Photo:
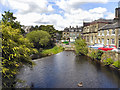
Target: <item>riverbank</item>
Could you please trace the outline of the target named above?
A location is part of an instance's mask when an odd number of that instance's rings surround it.
[[[116,52],[106,51],[97,50],[97,49],[88,48],[88,52],[87,56],[93,60],[98,61],[103,64],[103,65],[117,70],[120,71],[120,63],[119,56],[120,54]]]
[[[53,55],[61,52],[65,50],[64,49],[62,46],[54,46],[53,48],[49,49],[41,50],[43,51],[39,52],[31,57],[33,59],[38,59],[44,57]]]
[[[56,46],[51,49],[47,49],[42,51],[41,53],[43,57],[48,56],[50,56],[61,52],[65,49],[61,46]]]
[[[80,38],[81,39],[76,40],[75,43],[75,50],[76,54],[82,56],[80,55],[84,55],[92,59],[93,60],[94,60],[98,61],[102,63],[106,66],[108,66],[112,68],[116,69],[120,71],[120,53],[116,52],[108,51],[104,51],[91,48],[89,48],[84,40]]]

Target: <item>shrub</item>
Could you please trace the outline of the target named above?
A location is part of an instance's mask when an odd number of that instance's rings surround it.
[[[95,50],[93,50],[88,54],[92,59],[96,59],[96,54]]]
[[[120,61],[115,61],[112,65],[118,68],[120,68]]]
[[[88,51],[87,45],[85,41],[86,40],[84,40],[80,38],[76,40],[75,43],[75,50],[76,54],[81,55],[87,55]]]
[[[107,60],[103,60],[104,64],[107,65],[113,64],[114,61],[110,58],[105,59]]]
[[[98,51],[96,54],[96,58],[97,60],[101,60],[101,57],[103,53],[103,51],[99,50]]]

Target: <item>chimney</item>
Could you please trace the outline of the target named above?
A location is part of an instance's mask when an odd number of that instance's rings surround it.
[[[115,16],[114,21],[117,22],[118,22],[118,26],[120,26],[120,0],[118,3],[118,8],[115,9]]]

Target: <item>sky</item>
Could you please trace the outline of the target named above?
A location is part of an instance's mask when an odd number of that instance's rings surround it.
[[[84,21],[88,22],[99,19],[99,18],[112,19],[115,17],[115,9],[116,7],[117,9],[119,0],[0,0],[0,19],[2,18],[1,14],[4,14],[4,11],[8,11],[9,10],[14,13],[14,16],[17,17],[17,21],[18,21],[23,25],[29,26],[32,25],[54,25],[55,29],[59,30],[63,30],[66,27],[73,26],[75,27],[76,25],[81,26],[83,25],[83,21],[86,22]]]

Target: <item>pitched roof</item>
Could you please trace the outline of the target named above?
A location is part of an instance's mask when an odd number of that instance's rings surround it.
[[[118,24],[118,22],[111,24],[107,24],[102,27],[101,27],[97,30],[101,30],[110,29],[114,29],[119,27]]]

